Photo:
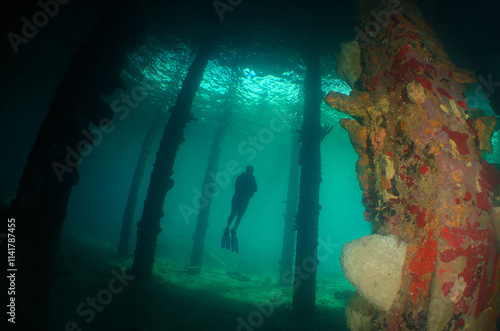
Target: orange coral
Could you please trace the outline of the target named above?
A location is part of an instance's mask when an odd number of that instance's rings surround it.
[[[477,118],[474,122],[474,127],[477,132],[479,144],[479,148],[482,150],[488,151],[489,153],[493,152],[491,141],[491,136],[494,130],[496,124],[496,120],[495,116],[489,116]]]

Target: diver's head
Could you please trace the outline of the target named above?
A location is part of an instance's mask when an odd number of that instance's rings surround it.
[[[254,170],[253,166],[249,165],[246,167],[246,168],[245,172],[251,175],[252,175]]]

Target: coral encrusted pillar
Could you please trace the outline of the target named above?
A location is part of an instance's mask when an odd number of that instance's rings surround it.
[[[130,0],[125,2],[109,1],[104,4],[107,8],[76,52],[52,100],[47,115],[39,129],[35,142],[29,154],[18,189],[16,197],[5,216],[16,218],[15,246],[17,251],[16,304],[16,327],[20,330],[48,330],[51,295],[51,287],[57,275],[56,258],[59,247],[59,239],[65,218],[69,199],[73,186],[77,184],[79,179],[78,167],[82,158],[92,152],[93,142],[97,145],[109,129],[113,115],[111,107],[99,99],[103,95],[110,95],[121,83],[120,75],[122,64],[128,51],[133,48],[138,39],[132,33],[136,28],[137,9],[135,1]],[[90,129],[91,124],[97,128]]]
[[[495,330],[499,309],[499,258],[498,249],[499,217],[495,216],[496,204],[494,192],[499,182],[498,168],[483,160],[480,154],[491,148],[490,139],[496,118],[484,116],[481,110],[469,108],[464,94],[468,83],[476,82],[473,74],[454,66],[433,31],[423,19],[415,5],[391,0],[377,2],[360,0],[358,18],[360,26],[357,40],[347,44],[345,51],[354,54],[339,66],[354,88],[349,96],[330,91],[325,101],[329,106],[353,116],[353,120],[343,119],[341,124],[348,132],[359,159],[356,167],[363,194],[366,221],[373,223],[374,233],[396,236],[407,244],[406,258],[403,266],[401,287],[389,310],[373,309],[370,302],[362,296],[356,296],[346,305],[349,328],[358,330],[377,329],[402,330],[418,329],[437,330]]]
[[[298,205],[299,193],[299,180],[300,176],[299,153],[300,143],[298,134],[294,133],[291,138],[291,150],[288,183],[288,187],[286,205],[286,210],[284,216],[284,229],[282,249],[282,256],[280,262],[280,266],[279,270],[280,274],[280,281],[285,283],[285,280],[283,276],[288,270],[293,270],[295,249],[295,223]]]
[[[124,216],[122,220],[122,224],[117,252],[117,257],[127,257],[129,250],[129,244],[131,235],[134,213],[138,198],[139,192],[147,162],[157,135],[161,128],[162,118],[162,110],[158,110],[154,120],[142,144],[137,162],[128,196],[127,202],[125,207]]]
[[[173,188],[174,184],[172,177],[174,164],[179,147],[184,141],[184,130],[188,123],[195,119],[191,111],[194,97],[203,77],[204,72],[210,56],[215,46],[215,35],[208,34],[202,43],[194,60],[189,69],[177,98],[175,105],[168,110],[171,114],[162,136],[153,169],[141,219],[138,223],[137,240],[133,264],[131,270],[133,274],[142,278],[150,278],[152,274],[154,259],[158,236],[161,231],[160,222],[164,215],[163,208],[167,192]]]
[[[300,173],[299,200],[296,221],[297,232],[294,277],[294,286],[292,307],[295,314],[303,318],[310,318],[314,314],[316,294],[316,274],[318,262],[317,257],[318,235],[318,222],[321,207],[319,203],[319,192],[321,180],[321,155],[320,146],[323,133],[320,118],[320,111],[322,95],[321,86],[320,53],[320,44],[316,41],[314,30],[311,29],[306,58],[307,73],[304,83],[304,112],[301,136],[301,145],[299,155]]]
[[[187,271],[191,274],[199,275],[200,274],[204,250],[204,245],[206,233],[209,223],[210,210],[212,199],[215,195],[219,187],[214,188],[215,183],[212,176],[217,173],[217,170],[220,158],[221,150],[221,146],[226,132],[229,125],[229,110],[226,110],[219,121],[219,125],[215,132],[214,140],[213,140],[205,172],[204,180],[202,186],[203,196],[206,200],[203,204],[204,209],[200,207],[197,219],[197,223],[195,231],[193,235],[193,245],[189,269]],[[210,189],[214,189],[213,193],[206,194]]]

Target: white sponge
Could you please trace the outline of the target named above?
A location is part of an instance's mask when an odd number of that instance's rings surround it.
[[[392,235],[386,236],[374,234],[351,241],[343,246],[341,258],[341,265],[345,276],[361,295],[381,310],[389,310],[401,286],[401,282],[402,268],[405,260],[407,245],[397,237]]]

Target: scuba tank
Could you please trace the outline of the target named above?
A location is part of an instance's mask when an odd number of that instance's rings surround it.
[[[233,190],[235,190],[235,184],[238,177],[244,173],[245,172],[240,172],[240,173],[233,177]]]

